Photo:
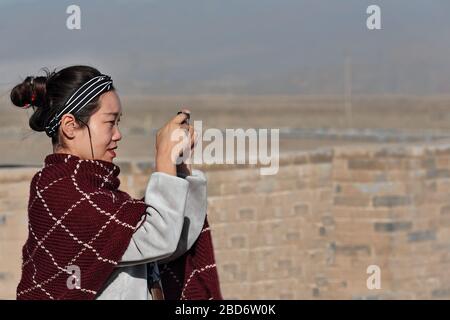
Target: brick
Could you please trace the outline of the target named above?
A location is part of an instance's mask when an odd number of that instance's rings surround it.
[[[436,239],[436,235],[435,231],[431,230],[425,230],[423,231],[418,231],[412,232],[408,234],[408,241],[411,242],[419,242],[431,240],[435,240]]]
[[[243,208],[239,210],[238,215],[240,220],[254,220],[256,216],[255,214],[255,210],[252,208]]]
[[[222,185],[223,184],[219,183],[209,182],[207,185],[207,191],[208,197],[220,196],[221,195]]]
[[[322,219],[322,223],[326,226],[333,226],[335,225],[335,221],[333,216],[323,216]]]
[[[337,245],[336,248],[336,252],[337,254],[341,253],[345,255],[354,256],[359,255],[357,254],[361,253],[364,255],[370,256],[371,254],[371,250],[370,246],[366,245]]]
[[[312,291],[312,296],[314,297],[318,297],[320,296],[320,292],[319,288],[313,288]]]
[[[407,156],[407,152],[404,148],[394,147],[395,148],[389,147],[385,147],[380,150],[376,152],[375,151],[374,157],[379,158],[383,158],[387,157],[394,158],[402,158]]]
[[[279,294],[278,298],[282,300],[293,300],[295,299],[295,295],[294,292],[284,292]]]
[[[380,161],[372,159],[349,159],[348,163],[348,167],[349,169],[368,170],[382,170],[386,167],[384,163]]]
[[[211,171],[206,171],[205,173],[208,179],[216,182],[231,183],[239,182],[244,181],[258,182],[267,178],[271,178],[271,176],[261,176],[259,170],[255,169],[251,169],[247,168],[242,170],[225,170],[215,171],[209,172]]]
[[[376,222],[374,225],[374,230],[378,232],[392,232],[410,230],[412,227],[412,223],[408,221],[404,222]]]
[[[0,281],[3,281],[10,277],[11,277],[11,273],[5,272],[0,272]]]
[[[309,163],[309,158],[307,153],[299,153],[294,155],[292,163],[298,165],[303,165]]]
[[[325,236],[327,232],[326,233],[326,228],[324,227],[320,227],[319,230],[319,235],[321,236]]]
[[[258,223],[251,221],[243,223],[243,222],[230,223],[224,224],[219,228],[221,237],[224,241],[224,245],[229,249],[234,249],[233,244],[241,246],[250,246],[252,243],[252,239],[255,235],[257,231]],[[245,236],[246,237],[245,241],[241,238]]]
[[[439,146],[435,148],[425,149],[425,154],[431,156],[442,156],[449,155],[450,153],[450,147],[445,145],[441,146]]]
[[[426,190],[430,192],[436,192],[437,190],[437,182],[435,181],[427,181],[426,183],[425,181]]]
[[[131,174],[133,173],[132,166],[131,162],[129,161],[115,161],[115,163],[120,169],[120,174]]]
[[[377,171],[361,170],[353,169],[355,170],[341,171],[337,170],[333,170],[333,177],[332,177],[335,182],[349,182],[347,183],[361,182],[368,183],[366,182],[381,181],[385,181],[384,174]]]
[[[365,207],[369,205],[370,203],[370,197],[364,196],[337,196],[335,197],[334,198],[334,204],[337,206],[344,206],[361,207]]]
[[[447,157],[436,157],[435,164],[438,167],[450,167],[450,157],[446,156]]]
[[[220,284],[223,297],[227,300],[251,299],[254,297],[253,293],[251,290],[251,284],[249,283],[225,283],[222,281],[221,282]],[[221,280],[223,279],[221,277],[220,280]]]
[[[318,276],[315,278],[315,282],[318,287],[323,287],[328,285],[329,284],[328,280],[326,276]]]
[[[137,161],[136,164],[137,173],[143,174],[147,174],[148,175],[152,173],[154,169],[154,163],[151,161]]]
[[[354,295],[352,298],[352,300],[381,300],[382,298],[382,296],[380,295]]]
[[[278,260],[277,263],[278,268],[291,268],[293,264],[292,261],[293,260],[287,259],[283,260]]]
[[[302,179],[298,179],[296,183],[296,189],[298,189],[300,190],[308,188],[311,189],[313,184],[312,179],[306,178],[300,178]]]
[[[24,209],[19,216],[19,212],[11,212],[3,216],[4,220],[2,225],[2,215],[0,215],[0,242],[11,240],[9,241],[17,241],[23,243],[25,242],[28,235],[28,227],[27,223],[28,221],[27,217],[23,213]]]
[[[372,196],[379,195],[377,196],[386,195],[391,195],[397,193],[405,193],[407,190],[404,182],[381,182],[371,181],[373,182],[361,183],[355,183],[357,182],[349,183],[340,183],[335,186],[335,192],[343,196],[358,196],[363,195]]]
[[[445,288],[441,289],[436,289],[431,292],[431,296],[434,298],[447,298],[447,300],[450,296],[450,289],[448,288]]]
[[[309,211],[309,206],[306,204],[295,204],[293,208],[294,217],[295,216],[304,216],[308,215]]]
[[[430,183],[431,183],[434,188],[435,189],[431,188],[429,190],[434,192],[445,193],[450,193],[450,179],[437,179],[439,180],[434,180],[426,181]],[[434,186],[433,184],[434,182]]]
[[[426,158],[421,160],[421,165],[423,168],[430,169],[435,169],[436,167],[436,162],[435,158],[432,158],[428,157]]]
[[[6,214],[0,214],[0,226],[2,226],[6,224],[7,218]]]
[[[450,215],[450,205],[447,205],[443,206],[440,210],[440,214],[443,215]]]
[[[223,273],[230,279],[234,281],[238,272],[238,267],[237,263],[226,263],[228,264],[223,264],[221,268],[223,271]]]
[[[450,177],[450,170],[448,169],[430,169],[426,171],[426,178],[429,179],[448,178]]]
[[[275,184],[275,189],[272,191],[286,191],[293,190],[298,188],[298,180],[296,179],[285,179],[281,180],[277,180]]]
[[[410,205],[411,203],[411,198],[408,196],[402,196],[388,195],[386,196],[378,196],[374,197],[373,202],[374,207],[393,207]]]
[[[231,247],[234,248],[243,248],[247,246],[247,241],[246,237],[242,236],[235,236],[230,238],[231,243]]]
[[[287,232],[285,236],[286,240],[289,242],[293,242],[295,243],[300,240],[300,236],[301,238],[300,232]]]
[[[276,186],[276,182],[275,179],[273,179],[265,178],[258,182],[254,187],[256,192],[270,193],[274,191]]]
[[[333,150],[332,149],[330,150],[318,150],[311,152],[310,157],[309,159],[311,163],[327,163],[332,161],[334,154]]]
[[[241,189],[242,185],[238,186],[238,189],[235,183],[223,183],[219,186],[221,186],[220,193],[220,195],[224,196],[225,195],[231,195],[240,194]],[[248,194],[250,191],[251,185],[247,184],[248,185],[243,186],[243,193],[244,193]]]
[[[333,193],[333,192],[330,187],[319,191],[319,197],[318,201],[319,201],[322,203],[329,202],[331,205],[331,201]]]
[[[254,191],[254,184],[249,183],[245,182],[243,183],[238,183],[238,189],[239,193],[250,193]]]

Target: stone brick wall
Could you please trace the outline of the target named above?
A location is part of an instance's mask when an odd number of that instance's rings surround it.
[[[208,211],[224,298],[232,299],[450,299],[450,144],[435,143],[431,145],[387,145],[335,147],[306,152],[286,154],[281,157],[279,173],[274,176],[260,176],[257,166],[210,166],[198,167],[206,172],[208,179]],[[21,249],[27,235],[26,210],[30,179],[39,168],[0,169],[0,298],[14,298],[15,290],[20,275]],[[121,188],[136,197],[142,197],[153,165],[147,161],[123,161],[117,163],[121,168]],[[366,271],[371,264],[381,268],[381,289],[369,290],[365,284],[369,275]]]

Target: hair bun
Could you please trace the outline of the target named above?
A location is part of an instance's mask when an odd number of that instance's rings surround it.
[[[42,76],[36,77],[28,76],[23,82],[15,86],[11,91],[10,98],[13,104],[19,107],[26,108],[31,106],[40,107],[46,107],[46,94],[47,76]]]
[[[56,69],[50,70],[47,68],[41,68],[46,73],[36,77],[27,77],[13,88],[10,93],[10,99],[14,105],[23,108],[27,108],[31,106],[33,112],[29,119],[29,125],[32,130],[39,132],[45,131],[48,135],[46,128],[54,116],[72,94],[85,83],[95,77],[102,75],[99,70],[89,66],[81,65],[75,65],[63,69],[56,72]],[[100,106],[99,97],[88,103],[88,105],[76,116],[82,125],[84,121],[88,122],[90,117]],[[63,142],[64,139],[60,140],[59,134],[52,134],[52,144],[56,145]],[[116,90],[112,84],[110,90]]]

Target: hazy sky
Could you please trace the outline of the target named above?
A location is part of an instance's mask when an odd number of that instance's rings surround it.
[[[66,1],[0,0],[0,88],[2,92],[28,75],[35,75],[41,67],[58,68],[75,64],[89,64],[112,76],[121,93],[179,94],[214,93],[275,94],[332,94],[344,92],[345,57],[351,57],[354,93],[359,94],[387,93],[400,94],[450,94],[450,0],[371,0],[145,0]],[[378,4],[381,8],[382,30],[371,31],[366,28],[366,7],[371,4]],[[66,25],[66,9],[71,3],[81,6],[81,30],[67,30]]]

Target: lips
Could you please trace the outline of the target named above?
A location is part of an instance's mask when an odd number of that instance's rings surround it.
[[[108,152],[114,157],[116,157],[116,154],[114,150],[118,148],[116,147],[114,148],[108,149]]]

